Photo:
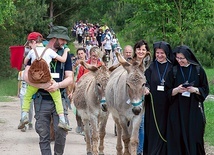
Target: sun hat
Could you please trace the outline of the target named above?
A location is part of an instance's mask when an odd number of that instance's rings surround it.
[[[37,40],[39,36],[42,40],[43,38],[43,36],[38,32],[32,32],[28,35],[27,40]]]
[[[71,40],[69,36],[68,35],[68,29],[66,27],[60,26],[53,26],[50,33],[50,34],[46,37],[50,39],[51,38],[57,38],[64,39],[68,41],[70,41]]]

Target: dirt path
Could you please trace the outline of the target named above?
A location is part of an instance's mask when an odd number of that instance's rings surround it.
[[[1,155],[38,155],[40,154],[39,145],[39,138],[35,130],[27,130],[27,132],[22,132],[16,128],[19,122],[20,116],[20,108],[19,99],[15,97],[13,102],[0,102],[0,149]],[[73,112],[69,109],[69,118],[71,125],[73,129],[72,131],[68,133],[67,137],[65,150],[64,155],[86,155],[85,146],[85,142],[83,137],[75,132],[76,123],[75,118]],[[107,130],[106,128],[107,133],[105,139],[105,155],[116,155],[116,150],[115,148],[116,144],[116,137],[114,136],[114,132],[113,128],[114,124],[112,117],[110,115],[107,125]],[[206,145],[206,151],[207,155],[214,155],[214,147]],[[51,145],[53,151],[53,141]]]
[[[26,132],[22,132],[19,130],[17,128],[19,122],[20,116],[20,107],[19,100],[18,98],[14,98],[14,102],[0,102],[0,154],[3,155],[38,155],[42,153],[40,153],[39,144],[39,138],[35,130],[27,130]],[[76,133],[75,131],[76,125],[76,121],[73,113],[70,109],[69,112],[69,119],[73,130],[72,131],[68,133],[66,143],[64,155],[84,155],[86,154],[85,143],[83,136]],[[110,116],[107,125],[107,132],[105,140],[105,155],[115,155],[116,149],[115,150],[116,142],[116,138],[113,133],[113,129],[114,123],[111,117]],[[51,146],[53,151],[53,142],[52,142]]]

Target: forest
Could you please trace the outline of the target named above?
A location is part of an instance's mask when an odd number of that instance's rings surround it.
[[[0,32],[1,36],[0,41],[0,77],[16,77],[17,73],[15,70],[10,67],[10,56],[9,47],[13,45],[23,45],[26,41],[27,34],[33,31],[37,31],[41,33],[46,37],[52,25],[59,25],[67,27],[71,35],[71,30],[75,22],[80,20],[92,23],[98,23],[102,25],[106,24],[114,30],[119,39],[128,44],[134,45],[134,43],[141,39],[147,40],[151,47],[154,42],[162,40],[169,42],[173,48],[183,44],[188,45],[196,55],[203,66],[210,68],[214,67],[214,0],[130,0],[0,0]]]

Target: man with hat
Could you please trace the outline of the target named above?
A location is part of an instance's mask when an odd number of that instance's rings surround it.
[[[30,83],[28,79],[27,74],[25,74],[25,80],[30,84],[36,87],[42,88],[38,90],[36,97],[34,101],[35,111],[35,117],[36,121],[35,128],[40,138],[40,142],[39,142],[41,153],[43,155],[51,155],[50,138],[50,127],[51,119],[53,120],[55,135],[54,154],[61,155],[63,154],[66,140],[66,131],[61,128],[58,128],[57,124],[59,123],[59,116],[57,115],[55,105],[49,92],[53,92],[60,89],[64,110],[66,120],[68,123],[67,112],[66,102],[68,102],[66,93],[65,88],[73,83],[73,75],[70,55],[68,52],[67,58],[65,64],[58,61],[51,61],[51,74],[54,80],[56,80],[51,83],[45,84],[36,84]],[[60,55],[64,50],[64,46],[70,39],[68,35],[68,29],[62,26],[53,26],[50,33],[46,38],[50,39],[47,46],[55,51]],[[26,67],[26,73],[30,67],[29,66]]]

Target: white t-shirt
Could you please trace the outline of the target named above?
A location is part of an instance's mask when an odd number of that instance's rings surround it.
[[[57,57],[58,55],[55,51],[50,48],[48,48],[45,52],[42,58],[46,61],[49,67],[50,67],[50,63],[52,60],[53,59]],[[31,59],[31,63],[36,59],[36,55],[34,50],[32,49],[31,49],[26,57],[29,59]],[[39,56],[42,54],[45,49],[46,48],[41,46],[37,47],[36,48],[38,55]]]
[[[111,40],[107,39],[105,41],[104,49],[109,50],[113,49],[112,48],[111,44]]]

